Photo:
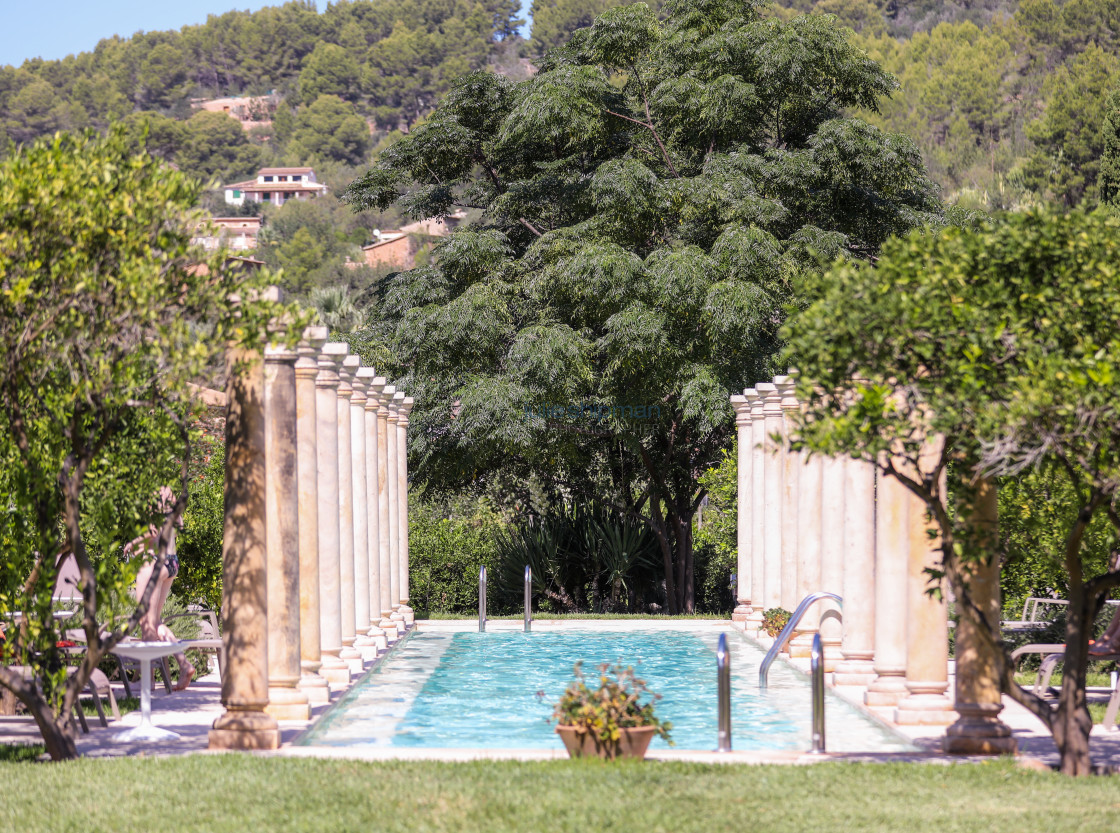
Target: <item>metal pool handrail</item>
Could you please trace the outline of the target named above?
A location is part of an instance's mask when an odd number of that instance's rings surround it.
[[[833,600],[842,607],[842,599],[839,595],[825,591],[818,591],[805,597],[798,606],[776,640],[767,653],[760,667],[759,674],[759,688],[766,688],[768,684],[768,672],[771,665],[774,660],[788,641],[796,626],[812,604],[824,598],[828,598]]]
[[[812,744],[811,753],[816,754],[823,754],[825,750],[825,702],[824,667],[820,633],[815,633],[813,638],[810,656],[810,671],[812,686]]]
[[[480,567],[479,584],[479,632],[485,632],[486,622],[486,594],[487,578],[485,564]]]
[[[531,587],[532,575],[531,566],[526,565],[524,575],[524,631],[527,633],[531,631],[531,623],[532,619],[531,610]]]
[[[720,634],[717,649],[718,731],[718,752],[732,752],[731,704],[730,659],[726,634]]]

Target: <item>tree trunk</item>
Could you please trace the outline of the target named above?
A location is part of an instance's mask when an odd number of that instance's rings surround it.
[[[1088,639],[1088,627],[1091,622],[1084,585],[1078,582],[1070,584],[1062,685],[1059,702],[1052,729],[1055,743],[1059,751],[1061,772],[1073,776],[1091,774],[1089,739],[1092,723],[1085,694]]]
[[[666,604],[669,615],[678,615],[680,611],[677,594],[677,587],[674,575],[674,564],[671,543],[662,512],[659,498],[654,495],[651,499],[651,507],[653,518],[652,527],[662,551],[665,582]]]
[[[36,697],[23,701],[36,722],[41,734],[48,753],[53,761],[77,759],[78,755],[73,724],[69,714],[57,716],[45,701]]]

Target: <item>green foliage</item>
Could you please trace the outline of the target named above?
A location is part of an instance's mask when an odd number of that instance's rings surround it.
[[[764,633],[773,638],[777,638],[788,623],[790,619],[791,615],[790,611],[780,608],[771,608],[763,611],[763,617],[761,627]]]
[[[35,715],[53,758],[75,756],[69,713],[96,663],[139,620],[139,610],[108,634],[100,631],[99,610],[121,604],[131,587],[140,559],[123,562],[123,547],[157,523],[156,558],[165,556],[172,527],[183,512],[190,449],[188,386],[230,342],[255,345],[269,318],[283,309],[265,302],[242,304],[235,319],[228,300],[231,292],[249,293],[269,277],[233,273],[221,256],[191,249],[190,208],[198,200],[198,183],[146,154],[133,155],[121,130],[105,138],[89,134],[36,141],[0,162],[0,353],[0,407],[9,429],[0,438],[0,491],[5,509],[0,518],[0,618],[22,610],[26,624],[5,645],[5,664],[30,665],[31,683],[0,666],[0,683],[14,692]],[[89,650],[78,672],[64,679],[56,648],[59,627],[51,615],[58,553],[71,552],[81,575],[84,629]],[[171,484],[180,496],[165,516],[154,501],[157,488]]]
[[[288,153],[308,162],[329,160],[350,164],[363,163],[372,143],[368,126],[351,105],[335,95],[322,94],[309,106],[300,110],[295,120],[293,132],[288,147]]]
[[[1116,208],[1120,202],[1120,87],[1116,87],[1107,96],[1104,105],[1104,119],[1102,127],[1100,167],[1098,178],[1098,194],[1102,203]]]
[[[189,498],[183,520],[183,527],[177,537],[177,548],[180,561],[180,571],[172,587],[174,595],[191,603],[199,603],[210,610],[219,611],[221,606],[222,568],[222,550],[224,515],[224,444],[211,440],[202,440],[193,457],[189,486]]]
[[[390,277],[378,315],[393,335],[391,372],[418,398],[413,445],[419,481],[439,489],[478,488],[498,474],[523,484],[537,476],[554,495],[594,496],[651,527],[661,547],[669,613],[693,610],[695,597],[692,516],[704,493],[695,478],[716,462],[732,437],[728,393],[774,373],[780,321],[800,273],[816,266],[811,252],[871,257],[889,235],[944,218],[913,144],[843,114],[849,107],[873,107],[895,82],[851,43],[849,35],[825,17],[765,18],[755,4],[684,2],[669,4],[662,22],[642,3],[608,10],[564,49],[554,50],[537,76],[520,84],[482,73],[462,77],[429,120],[381,153],[374,168],[350,186],[345,197],[358,210],[398,205],[413,217],[440,216],[461,205],[484,209],[480,221],[455,233],[432,252],[434,264]]]
[[[736,452],[726,449],[718,465],[708,469],[699,479],[700,487],[707,492],[707,503],[698,515],[696,532],[697,608],[702,611],[730,613],[735,604],[735,575],[737,568],[737,499],[738,493]]]
[[[320,42],[304,62],[304,67],[299,76],[299,89],[301,101],[306,104],[313,104],[321,95],[332,95],[351,101],[356,94],[361,71],[357,62],[345,48],[331,43]]]
[[[411,496],[409,517],[410,603],[421,617],[442,613],[466,613],[477,610],[479,569],[484,565],[493,572],[497,560],[494,538],[503,521],[484,501],[423,502]]]
[[[649,692],[643,680],[636,676],[632,667],[603,663],[598,667],[599,689],[593,690],[587,685],[581,663],[576,662],[573,671],[575,678],[555,705],[552,719],[559,725],[575,727],[579,734],[592,734],[598,748],[604,750],[606,757],[614,759],[622,729],[653,726],[657,734],[672,745],[670,734],[672,723],[657,718],[654,713],[654,706],[660,695],[650,693],[651,699],[644,703],[641,698]]]
[[[1120,339],[1112,312],[1120,303],[1120,219],[1104,214],[1031,212],[1007,217],[989,226],[913,235],[888,243],[875,267],[837,263],[814,288],[815,300],[789,324],[790,350],[805,377],[800,387],[810,404],[800,426],[800,444],[828,454],[846,453],[877,464],[925,501],[941,539],[941,562],[933,577],[947,574],[963,611],[983,638],[999,646],[999,632],[990,632],[968,594],[969,565],[998,557],[997,543],[984,526],[972,524],[971,507],[982,479],[1036,472],[1036,480],[1022,480],[1010,500],[1049,489],[1064,504],[1028,507],[1043,521],[1063,519],[1068,526],[1037,538],[1043,548],[1061,539],[1060,560],[1070,603],[1065,637],[1068,671],[1057,710],[1018,688],[1005,665],[999,682],[1054,731],[1066,773],[1087,772],[1089,721],[1084,706],[1085,652],[1093,617],[1104,596],[1120,584],[1120,573],[1101,557],[1103,527],[1090,528],[1095,515],[1109,514],[1108,549],[1116,547],[1118,517],[1109,509],[1120,486],[1120,416],[1116,388],[1120,373]],[[1021,506],[1012,516],[1011,540],[1031,535],[1035,522]],[[940,486],[945,473],[953,480],[954,508]]]

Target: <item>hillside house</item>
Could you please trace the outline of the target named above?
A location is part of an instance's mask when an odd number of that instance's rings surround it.
[[[215,227],[214,234],[199,234],[192,238],[192,244],[203,246],[206,250],[213,250],[224,244],[229,251],[250,251],[257,248],[261,222],[260,217],[210,217],[208,223]]]
[[[400,269],[411,269],[415,266],[414,258],[416,247],[415,241],[412,237],[400,230],[374,231],[375,239],[372,243],[362,247],[365,265],[373,267],[384,266]],[[355,263],[350,266],[362,265]]]
[[[272,116],[280,101],[280,96],[273,90],[268,96],[247,96],[210,99],[192,99],[191,104],[192,108],[223,113],[237,120],[245,132],[255,127],[270,125]]]
[[[267,202],[278,206],[291,199],[308,199],[317,197],[327,191],[327,186],[316,181],[314,171],[309,167],[292,167],[290,168],[263,168],[259,170],[256,179],[224,185],[225,199],[227,204],[240,206],[247,200],[252,202],[263,203]]]

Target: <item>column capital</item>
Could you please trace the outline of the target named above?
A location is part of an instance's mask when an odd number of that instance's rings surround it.
[[[319,374],[319,354],[329,335],[328,328],[319,326],[305,328],[302,339],[297,346],[298,357],[295,365],[297,378],[306,379],[316,379]]]
[[[265,348],[264,353],[264,359],[266,363],[294,363],[298,356],[297,352],[295,347],[282,344],[269,343]]]
[[[752,422],[763,419],[764,398],[758,390],[752,388],[750,389],[745,389],[743,394],[749,404]]]
[[[409,423],[408,417],[415,404],[414,398],[409,396],[405,396],[398,408],[398,425],[401,427],[407,427]]]
[[[352,389],[351,401],[364,407],[367,401],[368,382],[377,375],[373,368],[362,366],[355,370],[351,383]]]
[[[388,414],[394,396],[396,392],[396,386],[385,384],[377,394],[380,406],[380,410]]]
[[[731,395],[730,402],[736,416],[735,421],[736,425],[742,427],[750,425],[752,421],[750,404],[745,396],[741,395]]]
[[[399,422],[402,416],[402,410],[403,403],[406,397],[404,391],[397,389],[394,394],[390,408],[389,422]]]
[[[759,383],[756,387],[757,392],[762,398],[765,416],[781,416],[781,401],[782,397],[776,384],[774,383]],[[776,377],[775,382],[778,379],[784,379],[784,377]]]
[[[791,375],[779,376],[774,377],[774,383],[778,390],[780,398],[780,406],[785,411],[794,411],[800,409],[800,404],[796,395],[796,388],[795,371],[791,371]]]
[[[376,415],[381,409],[380,393],[388,383],[385,377],[374,375],[374,377],[369,379],[367,383],[367,398],[365,407],[367,411],[372,412]]]
[[[353,382],[357,371],[360,366],[360,359],[357,355],[351,354],[347,354],[343,359],[339,367],[339,382],[338,393],[340,397],[349,399],[353,392]]]
[[[339,366],[348,353],[348,344],[336,342],[331,342],[323,345],[317,357],[319,373],[316,379],[316,387],[336,389],[339,382]]]

